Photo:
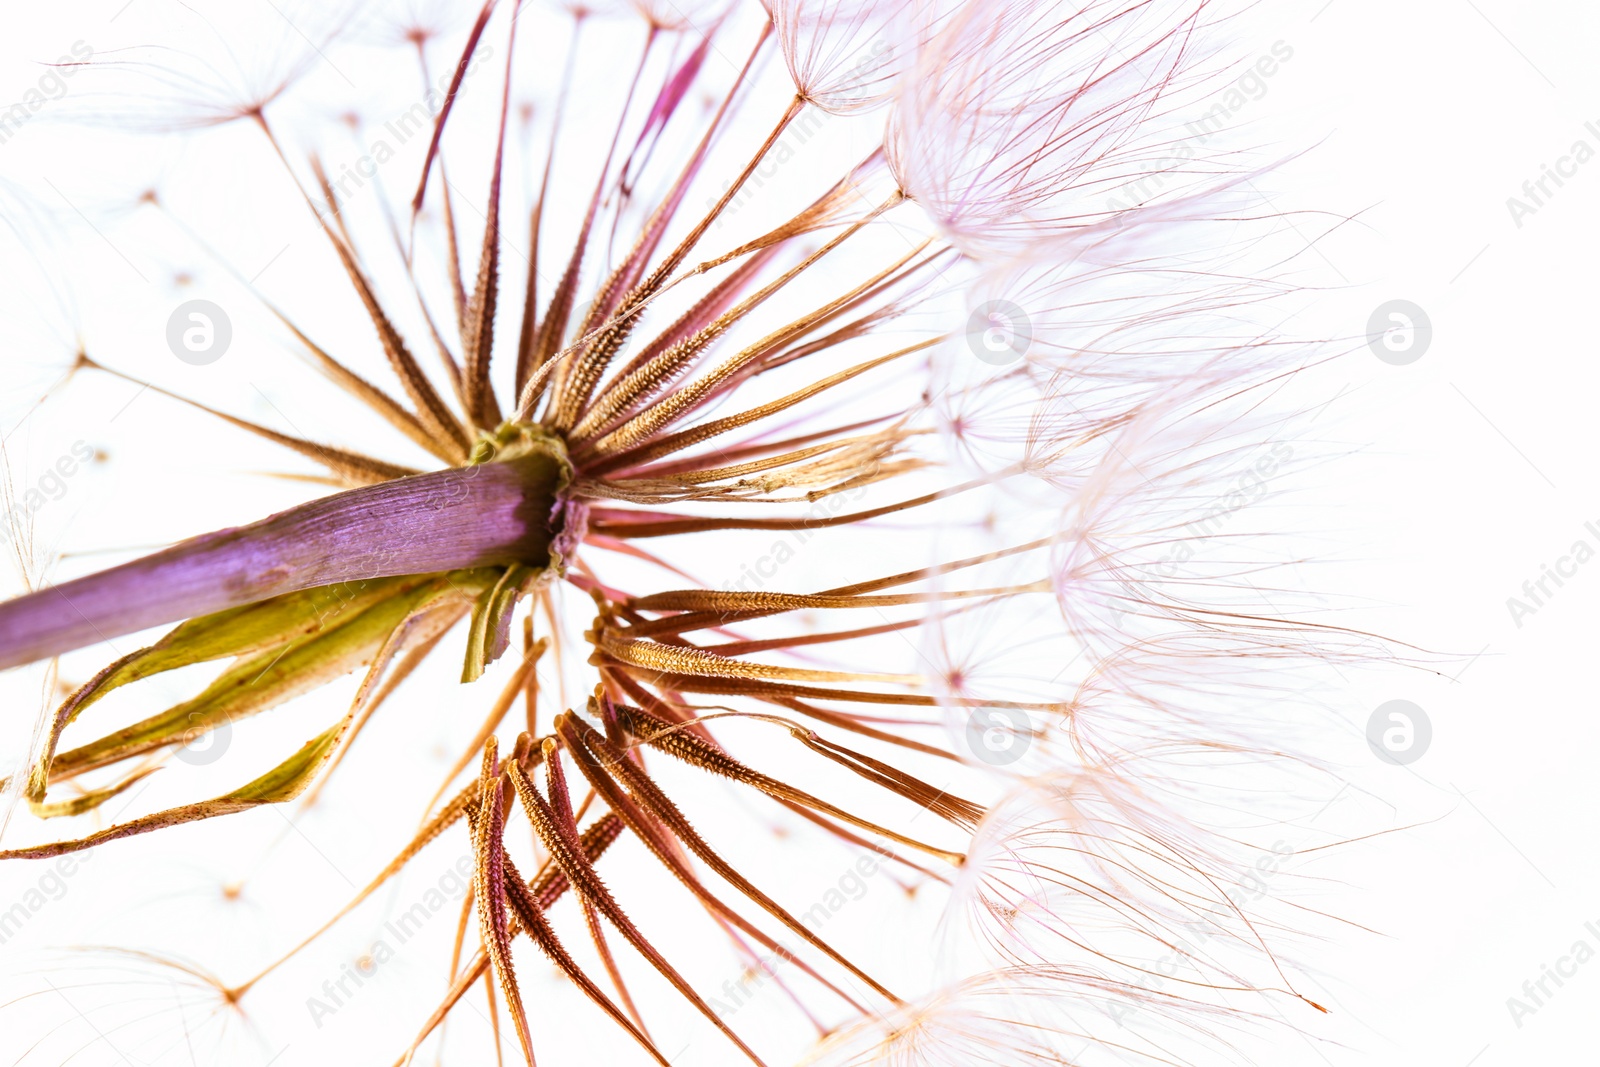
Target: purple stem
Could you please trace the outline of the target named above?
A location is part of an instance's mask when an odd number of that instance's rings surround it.
[[[295,591],[342,582],[517,563],[543,568],[549,564],[552,526],[559,522],[556,486],[562,473],[555,459],[538,453],[522,458],[424,474],[342,492],[303,504],[249,525],[202,535],[125,564],[0,603],[0,670],[21,665],[155,626],[173,623]]]

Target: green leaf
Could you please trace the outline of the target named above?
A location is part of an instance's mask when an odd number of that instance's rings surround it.
[[[75,692],[57,710],[45,747],[30,777],[26,794],[36,804],[44,796],[49,768],[63,731],[86,709],[116,688],[171,670],[222,658],[273,649],[337,626],[384,597],[415,587],[429,578],[424,576],[343,583],[295,592],[183,622],[152,645],[115,661]]]
[[[305,744],[291,757],[262,776],[223,796],[173,808],[129,821],[78,839],[10,850],[0,851],[0,860],[23,858],[48,858],[93,847],[106,842],[174,826],[247,810],[265,804],[281,803],[295,798],[307,787],[331,754],[350,718],[347,714],[340,722]]]
[[[106,788],[89,791],[65,801],[49,803],[29,800],[30,809],[35,816],[45,819],[80,815],[96,808],[155,772],[160,767],[147,767]]]
[[[263,712],[362,667],[377,654],[391,634],[410,617],[445,600],[473,596],[487,586],[493,571],[474,571],[386,584],[381,598],[364,599],[365,606],[341,611],[333,622],[291,632],[287,640],[269,640],[267,632],[252,625],[257,651],[241,657],[196,697],[149,718],[56,756],[47,750],[33,774],[37,781],[57,781],[175,744],[184,743],[229,723]],[[194,647],[208,650],[224,646],[202,638]],[[298,617],[287,611],[282,618]]]
[[[507,568],[494,585],[481,594],[475,604],[470,624],[462,677],[464,683],[475,681],[483,674],[488,664],[498,659],[509,646],[509,629],[513,609],[528,585],[540,572],[536,569],[520,565],[515,565]]]

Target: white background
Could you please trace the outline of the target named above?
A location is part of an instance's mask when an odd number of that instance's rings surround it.
[[[1351,669],[1326,701],[1343,723],[1326,756],[1342,786],[1327,798],[1342,837],[1362,837],[1317,856],[1314,906],[1343,920],[1296,954],[1312,968],[1308,994],[1333,1009],[1326,1018],[1298,1009],[1261,1062],[1290,1065],[1594,1063],[1600,959],[1584,967],[1519,1027],[1506,1003],[1580,939],[1600,945],[1600,821],[1593,766],[1600,747],[1593,638],[1600,605],[1600,561],[1583,568],[1519,626],[1506,603],[1581,538],[1600,548],[1600,493],[1593,489],[1595,405],[1600,159],[1588,164],[1518,225],[1506,203],[1581,139],[1600,151],[1600,84],[1592,56],[1600,19],[1591,5],[1485,0],[1266,2],[1237,45],[1242,60],[1287,41],[1294,53],[1238,118],[1278,145],[1307,149],[1273,179],[1282,201],[1328,213],[1305,224],[1335,280],[1317,322],[1331,339],[1359,338],[1372,309],[1393,297],[1415,301],[1432,317],[1431,347],[1414,365],[1387,366],[1361,345],[1316,379],[1333,403],[1321,430],[1341,457],[1297,473],[1296,500],[1340,622],[1409,643],[1414,666]],[[71,361],[72,323],[48,298],[70,291],[95,350],[108,362],[266,423],[284,409],[314,413],[315,375],[297,367],[241,290],[133,203],[144,188],[165,183],[188,190],[243,271],[311,316],[323,337],[362,336],[312,230],[268,173],[272,162],[237,125],[184,141],[98,129],[73,121],[77,83],[0,149],[8,217],[25,221],[37,263],[8,250],[4,263],[3,426],[12,481],[25,490],[79,439],[108,453],[37,517],[41,547],[79,551],[135,547],[252,518],[302,497],[301,486],[237,474],[283,467],[277,455],[135,386],[85,378],[35,412],[29,406]],[[299,931],[380,855],[383,843],[327,854],[326,824],[254,812],[251,830],[191,836],[178,854],[145,868],[103,850],[0,956],[7,990],[38,990],[35,949],[139,940],[192,919],[191,940],[237,939],[243,953],[268,939],[252,922]],[[104,54],[124,43],[161,40],[204,51],[210,39],[163,0],[13,10],[0,46],[0,103],[20,99],[78,39]],[[208,369],[176,365],[160,342],[169,309],[194,295],[226,301],[236,328],[233,362]],[[1432,747],[1406,770],[1379,764],[1362,740],[1369,711],[1395,697],[1417,702],[1432,720]],[[223,903],[218,879],[250,873],[309,901],[300,916]],[[7,729],[27,728],[40,678],[17,671],[5,680]],[[85,1030],[81,1062],[146,1062]],[[17,864],[0,868],[0,902],[18,898],[39,876]],[[77,681],[106,658],[102,649],[66,662]],[[308,985],[338,969],[334,954],[305,970]],[[358,443],[381,427],[342,423],[340,437]],[[1292,841],[1325,844],[1310,824],[1283,830]],[[395,168],[396,199],[409,192],[414,169]],[[0,1023],[0,1061],[26,1055],[10,1041]],[[64,575],[98,562],[81,556],[60,563]],[[275,852],[257,859],[259,839],[282,836]],[[398,109],[379,98],[367,107],[380,120]]]

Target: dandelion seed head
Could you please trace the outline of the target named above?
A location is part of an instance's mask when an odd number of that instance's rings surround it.
[[[51,817],[5,858],[46,858],[91,846],[121,855],[172,829],[272,806],[360,836],[339,850],[340,899],[235,985],[163,954],[122,960],[186,984],[218,1019],[295,995],[289,975],[344,921],[421,921],[452,959],[402,968],[450,980],[400,1034],[395,1056],[515,1050],[528,1063],[553,1033],[589,1041],[560,996],[605,1019],[607,1036],[661,1063],[680,1025],[707,1027],[740,1056],[788,1039],[721,1001],[754,987],[806,1035],[779,1050],[835,1064],[1047,1063],[1161,1059],[1157,1037],[1122,1038],[1112,1015],[1129,1004],[1196,1042],[1245,1019],[1226,998],[1288,990],[1274,954],[1229,900],[1237,854],[1217,826],[1235,799],[1217,780],[1254,758],[1292,765],[1291,745],[1252,741],[1274,683],[1251,680],[1261,665],[1329,659],[1320,631],[1248,606],[1250,571],[1222,558],[1174,573],[1159,555],[1276,429],[1261,398],[1307,354],[1262,323],[1292,287],[1260,281],[1225,159],[1157,203],[1097,208],[1106,188],[1155,156],[1181,95],[1204,82],[1218,4],[793,2],[736,5],[639,2],[564,6],[576,32],[555,42],[526,29],[549,13],[482,5],[457,55],[438,58],[449,12],[414,4],[377,29],[430,82],[494,55],[472,86],[407,131],[416,170],[358,184],[297,144],[308,129],[342,140],[378,112],[308,88],[337,69],[349,24],[331,16],[304,48],[109,57],[149,82],[164,128],[190,132],[243,119],[236,134],[261,138],[332,267],[327,301],[363,328],[331,332],[202,242],[295,350],[380,427],[335,438],[266,402],[246,418],[83,356],[79,362],[294,453],[309,498],[256,523],[178,543],[69,583],[72,618],[35,596],[0,604],[0,657],[19,663],[155,626],[176,626],[68,693],[8,786]],[[859,933],[879,920],[926,942],[942,909],[948,950],[920,973],[897,972]],[[854,125],[861,150],[801,193],[771,178],[800,152],[821,171],[820,115]],[[1181,989],[1145,983],[1147,964],[1194,922],[1210,931]],[[294,722],[316,691],[323,720],[280,752],[227,742],[237,725]],[[159,705],[123,732],[86,710],[124,685]],[[271,916],[274,883],[257,872],[204,891]],[[460,855],[412,907],[396,894],[445,855]],[[383,963],[377,940],[338,964],[360,976]],[[348,130],[293,119],[303,93]],[[133,790],[157,767],[170,807]],[[1203,545],[1248,544],[1244,531],[1206,532]],[[795,889],[821,878],[820,901],[807,912]],[[183,203],[149,200],[182,229]],[[645,999],[638,973],[674,997]],[[472,1012],[488,1030],[443,1026]],[[721,990],[706,960],[731,961]]]
[[[872,0],[774,0],[768,5],[786,63],[801,96],[823,110],[840,115],[859,114],[878,109],[889,102],[900,87],[918,49],[948,17],[955,4]]]
[[[723,0],[628,0],[627,6],[646,19],[650,26],[656,30],[672,32],[689,31],[703,31],[723,16],[734,6]]]
[[[897,179],[958,246],[971,253],[1004,258],[1036,246],[1040,237],[1061,236],[1102,223],[1117,213],[1106,204],[1124,185],[1158,167],[1177,126],[1178,101],[1207,79],[1207,30],[1223,17],[1221,6],[1193,0],[1158,3],[1098,0],[1088,4],[1005,2],[967,5],[922,48],[892,112],[887,148]]]
[[[210,40],[205,49],[181,49],[155,44],[98,51],[84,69],[85,89],[69,102],[79,121],[163,133],[189,132],[229,125],[241,119],[256,119],[324,62],[325,49],[351,28],[351,11],[327,11],[296,5],[286,12],[241,12],[224,9],[206,10],[185,6],[180,17]]]

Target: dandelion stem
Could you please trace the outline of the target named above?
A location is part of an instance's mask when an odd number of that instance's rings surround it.
[[[517,459],[413,476],[323,497],[249,525],[201,535],[132,562],[0,603],[0,669],[14,667],[151,627],[207,614],[299,590],[343,582],[519,563],[541,568],[549,566],[551,542],[562,520],[558,488],[566,475],[563,459],[537,450]]]

